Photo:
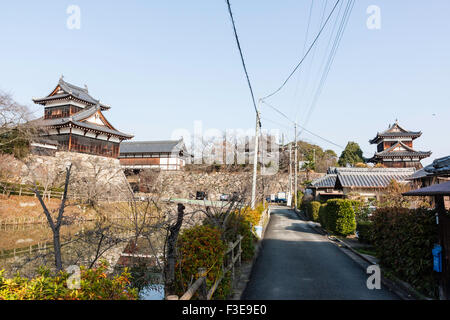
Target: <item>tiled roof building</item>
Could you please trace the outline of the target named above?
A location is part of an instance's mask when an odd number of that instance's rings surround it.
[[[179,170],[186,164],[187,150],[182,139],[178,140],[152,141],[140,141],[124,142],[121,144],[119,160],[124,169],[140,170],[145,169]]]
[[[368,161],[375,163],[380,163],[387,167],[400,168],[414,167],[418,169],[422,168],[421,160],[430,156],[432,152],[417,151],[413,149],[413,141],[422,135],[422,132],[409,131],[402,128],[397,121],[385,131],[377,134],[375,138],[368,141],[372,144],[377,144],[377,151],[373,157]]]
[[[102,112],[110,109],[110,106],[104,104],[90,95],[87,88],[82,88],[66,82],[61,77],[55,89],[47,96],[43,98],[34,98],[33,101],[44,106],[44,116],[32,122],[37,128],[41,129],[41,137],[57,142],[57,146],[58,150],[71,151],[115,158],[119,156],[119,145],[124,140],[130,139],[134,136],[121,132],[113,127]]]
[[[334,198],[343,197],[353,192],[357,193],[367,198],[377,198],[380,193],[387,187],[392,180],[395,180],[402,183],[407,182],[407,178],[411,176],[415,172],[415,168],[348,168],[344,167],[340,168],[330,167],[328,171],[327,175],[312,182],[308,188],[313,190],[313,193],[316,199],[324,200],[328,198]]]

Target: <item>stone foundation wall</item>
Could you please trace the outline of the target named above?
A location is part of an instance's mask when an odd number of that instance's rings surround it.
[[[82,196],[98,196],[116,198],[129,196],[129,185],[118,159],[72,152],[56,152],[55,156],[30,155],[26,162],[21,164],[20,184],[33,184],[35,180],[41,185],[49,184],[58,186],[63,185],[65,176],[65,170],[68,165],[72,164],[71,182],[69,186],[69,193]]]
[[[153,192],[158,193],[163,198],[194,198],[197,191],[207,192],[210,200],[219,200],[220,194],[230,194],[233,192],[238,192],[249,195],[251,194],[252,172],[235,172],[231,173],[223,172],[204,173],[200,172],[172,171],[162,171],[155,174],[155,179],[147,183],[141,179],[141,185],[153,187]],[[258,176],[257,183],[257,194],[262,194],[267,195],[279,192],[288,192],[288,174],[284,173],[277,173],[276,175],[266,176]],[[299,185],[306,180],[306,173],[299,173],[298,180]],[[323,176],[325,174],[317,173],[311,173],[308,179],[315,179]],[[131,177],[130,181],[138,181]]]

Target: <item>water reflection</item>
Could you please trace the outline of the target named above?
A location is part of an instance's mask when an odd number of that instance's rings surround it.
[[[142,300],[164,300],[164,285],[160,284],[150,284],[141,289],[139,293],[139,299]]]

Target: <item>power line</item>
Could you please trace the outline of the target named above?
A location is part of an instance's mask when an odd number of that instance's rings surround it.
[[[309,130],[295,122],[290,119],[282,112],[278,109],[272,105],[264,101],[262,101],[263,103],[271,108],[281,115],[289,121],[303,130],[316,137],[342,149],[346,148],[336,143],[317,134]],[[284,127],[288,127],[283,125],[282,125],[266,118],[264,119]],[[299,137],[300,133],[296,135]]]
[[[307,51],[301,60],[290,74],[288,77],[278,89],[272,93],[268,95],[261,99],[266,99],[274,95],[280,91],[286,84],[301,65],[308,55],[312,49],[319,38],[331,17],[341,0],[337,0],[332,10],[331,11],[322,27]]]
[[[306,76],[303,83],[302,89],[300,93],[299,101],[301,100],[302,96],[304,96],[305,92],[308,88],[311,71],[313,65],[317,50],[317,46],[316,45],[312,51],[312,56],[309,60],[309,65],[307,69],[306,70]],[[324,6],[323,8],[320,22],[318,26],[319,30],[322,25],[324,20],[327,7],[328,3],[328,0],[324,1]],[[295,114],[295,121],[297,121],[298,117],[298,113],[300,108],[300,105]],[[336,16],[339,17],[339,14]]]
[[[304,55],[306,48],[307,42],[309,37],[309,33],[311,22],[314,0],[311,0],[311,2],[309,12],[308,20],[305,37],[303,45],[303,49],[301,55]],[[298,89],[301,82],[301,74],[302,76],[301,72],[298,77],[294,98],[297,96]]]
[[[253,91],[249,76],[247,70],[241,47],[236,28],[235,23],[232,12],[231,7],[229,0],[226,0],[228,8],[228,10],[232,24],[236,42],[240,55],[242,64],[246,77],[249,88],[251,95],[253,104],[259,124],[259,127],[261,127],[261,123],[259,117],[257,108]]]
[[[328,57],[328,60],[323,71],[317,90],[313,97],[309,110],[308,110],[304,126],[306,126],[313,111],[323,90],[326,81],[332,65],[334,61],[338,49],[344,33],[355,2],[355,0],[349,0],[343,15],[342,20],[335,38],[333,46]]]
[[[296,123],[293,121],[286,115],[278,109],[270,104],[263,100],[261,100],[261,102],[271,108],[275,111],[294,124]]]

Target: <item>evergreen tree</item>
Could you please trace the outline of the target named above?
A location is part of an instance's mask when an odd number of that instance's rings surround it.
[[[359,145],[355,142],[349,141],[345,149],[342,153],[337,163],[341,166],[345,166],[349,164],[353,166],[357,163],[364,163],[363,153]]]

